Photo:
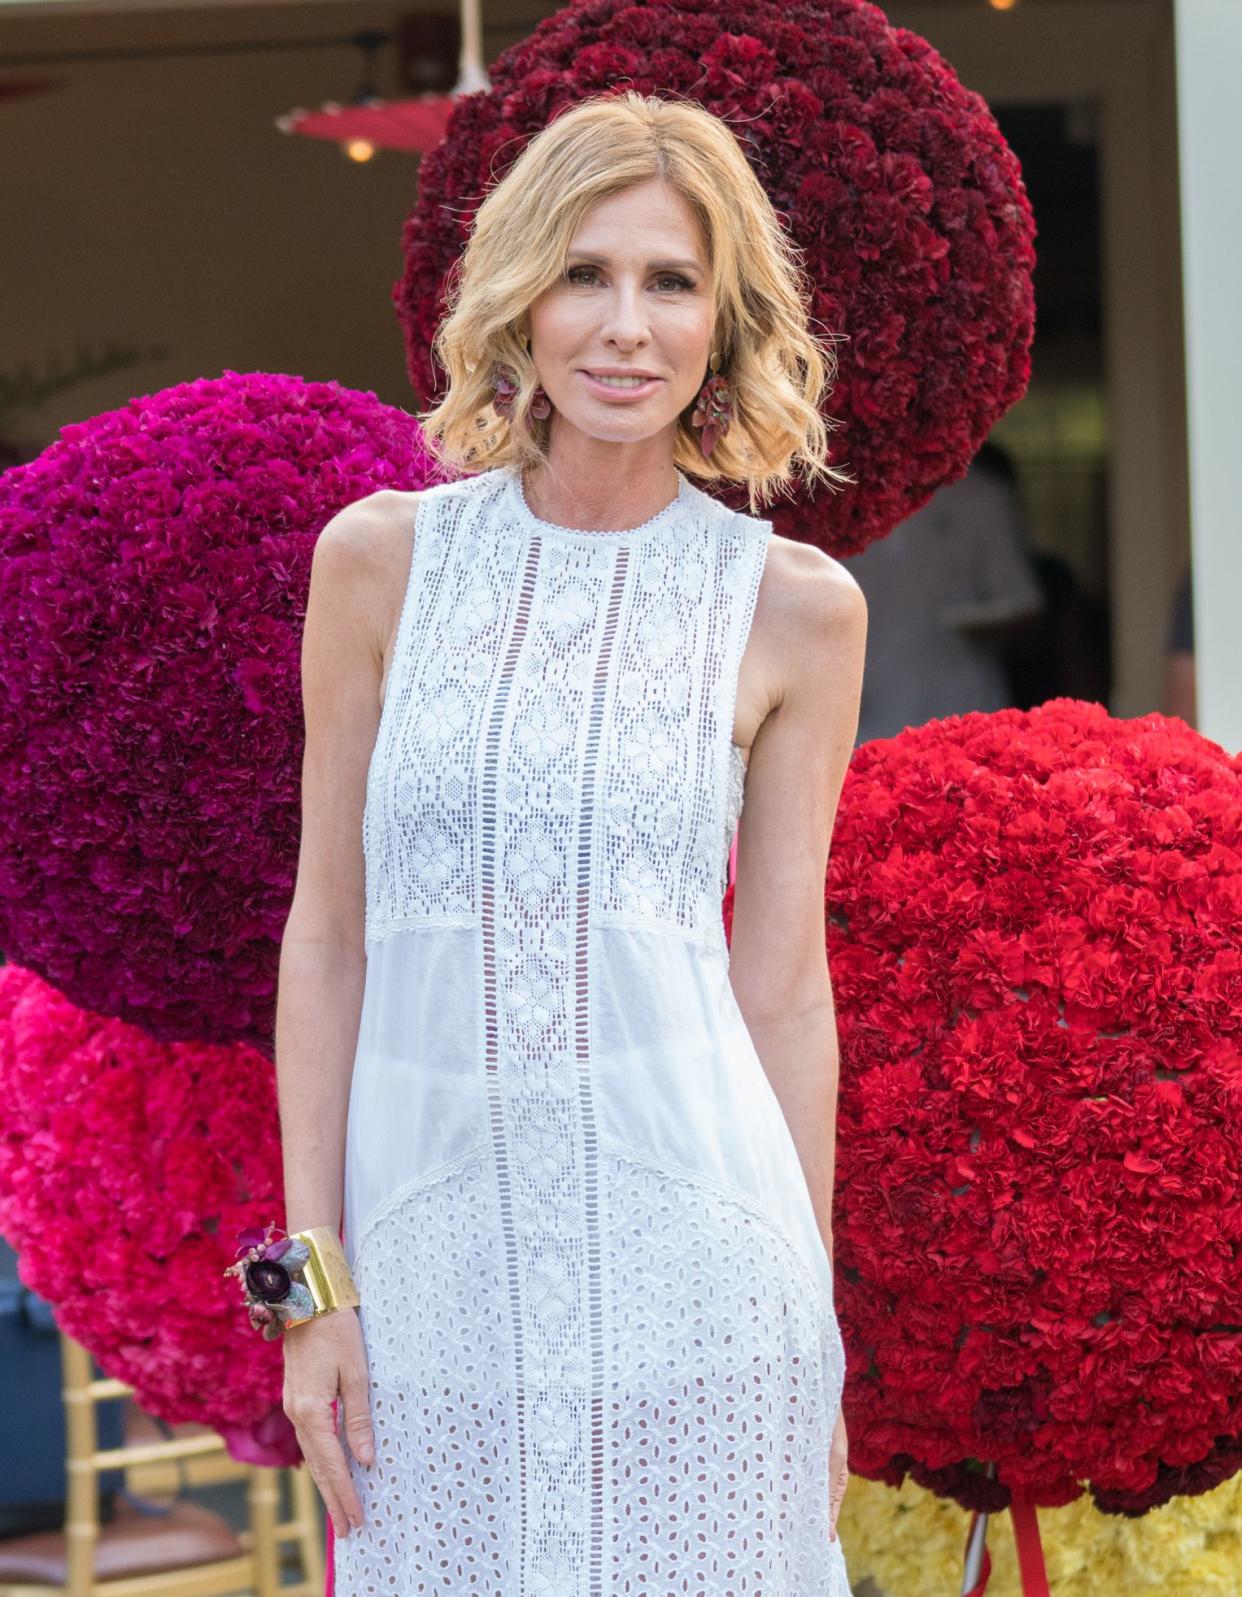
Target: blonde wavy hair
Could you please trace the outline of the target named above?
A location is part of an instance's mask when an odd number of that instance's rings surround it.
[[[730,431],[705,458],[691,420],[693,400],[678,418],[674,463],[690,476],[746,482],[752,514],[775,493],[801,483],[841,485],[853,479],[827,463],[829,427],[819,406],[836,373],[834,339],[813,334],[809,318],[810,287],[797,246],[789,238],[728,124],[697,104],[626,91],[577,101],[536,134],[479,206],[469,241],[448,275],[446,315],[433,338],[432,353],[449,380],[445,398],[418,418],[430,453],[448,470],[476,473],[495,467],[544,465],[551,418],[530,419],[527,410],[539,378],[526,345],[526,317],[532,302],[562,276],[571,243],[587,211],[598,201],[645,181],[662,178],[686,199],[699,220],[714,280],[715,336],[734,409]],[[519,383],[511,422],[494,411],[492,379],[496,365],[511,368]]]

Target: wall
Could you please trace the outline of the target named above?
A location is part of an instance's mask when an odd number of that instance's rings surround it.
[[[1239,135],[1237,76],[1242,56],[1242,7],[1237,0],[1177,0],[1183,239],[1187,289],[1187,340],[1194,556],[1193,583],[1199,727],[1232,753],[1242,748],[1242,634],[1237,623],[1242,591],[1242,453],[1238,440],[1242,414],[1238,380],[1242,365],[1242,314],[1238,294],[1238,261],[1242,253],[1242,186],[1238,173]]]
[[[123,369],[103,373],[0,426],[42,448],[62,424],[180,381],[230,369],[284,371],[374,391],[390,403],[414,407],[389,288],[401,271],[400,229],[416,198],[417,158],[389,152],[362,166],[347,161],[333,144],[278,132],[273,119],[288,110],[351,96],[362,75],[362,56],[352,47],[312,48],[309,41],[394,22],[398,7],[365,3],[108,12],[10,7],[0,14],[0,81],[33,76],[55,79],[53,91],[0,101],[0,184],[8,225],[0,229],[0,277],[6,288],[0,367],[8,375],[22,362],[41,375],[53,361],[71,365],[79,343],[101,356],[109,342],[149,353]],[[7,66],[10,60],[63,50],[110,50],[289,38],[288,49],[61,65]]]

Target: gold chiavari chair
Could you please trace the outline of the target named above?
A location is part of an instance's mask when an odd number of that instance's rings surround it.
[[[242,1464],[229,1457],[223,1438],[207,1427],[178,1427],[172,1436],[127,1441],[122,1447],[100,1449],[96,1408],[101,1401],[133,1395],[131,1386],[96,1375],[90,1353],[62,1331],[60,1337],[67,1447],[65,1523],[61,1531],[44,1531],[0,1540],[0,1597],[203,1597],[323,1597],[324,1583],[323,1545],[313,1483],[305,1466],[285,1471]],[[133,1492],[244,1479],[249,1525],[239,1532],[207,1507],[176,1496],[155,1515],[136,1511],[121,1498],[112,1520],[100,1523],[99,1475],[124,1469],[127,1486]],[[282,1584],[282,1547],[291,1542],[298,1556],[300,1579],[294,1584]],[[281,1519],[281,1476],[289,1483],[290,1516]]]

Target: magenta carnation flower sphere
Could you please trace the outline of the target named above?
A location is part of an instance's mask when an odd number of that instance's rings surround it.
[[[998,418],[1024,394],[1029,378],[1033,326],[1034,222],[1018,164],[981,97],[965,88],[932,47],[861,0],[807,0],[793,7],[770,0],[655,0],[580,0],[547,17],[489,68],[491,90],[463,97],[449,119],[445,139],[422,159],[417,206],[405,225],[405,273],[394,289],[413,387],[426,401],[437,395],[430,343],[444,312],[446,280],[468,237],[476,208],[534,135],[565,105],[618,88],[694,101],[730,124],[796,246],[813,289],[812,325],[838,336],[839,377],[823,408],[836,422],[831,459],[857,479],[854,486],[769,510],[777,531],[846,556],[883,535],[964,470]]]
[[[834,1229],[837,1303],[849,1357],[845,1401],[854,1471],[898,1485],[906,1474],[970,1508],[997,1509],[1015,1499],[1052,1507],[1090,1489],[1099,1508],[1132,1513],[1215,1486],[1242,1467],[1242,821],[1242,763],[1173,718],[1112,719],[1101,706],[1060,698],[1034,710],[951,717],[857,749],[842,793],[825,892],[826,933],[842,1056]]]
[[[122,409],[70,426],[34,461],[0,475],[0,632],[5,690],[0,711],[0,948],[92,1011],[133,1021],[158,1038],[247,1043],[270,1051],[279,944],[290,903],[298,849],[302,744],[300,648],[312,552],[319,531],[339,508],[378,489],[424,487],[434,472],[414,417],[367,394],[289,376],[229,372],[133,400]]]
[[[251,1048],[157,1043],[137,1027],[82,1011],[32,972],[11,964],[0,969],[0,1095],[5,1105],[0,1143],[0,1229],[19,1254],[22,1280],[53,1305],[59,1326],[90,1349],[106,1373],[132,1384],[144,1409],[172,1423],[197,1421],[221,1430],[236,1456],[256,1463],[294,1463],[301,1457],[292,1428],[282,1413],[282,1353],[251,1331],[236,1282],[222,1273],[236,1256],[237,1235],[258,1217],[282,1220],[281,1160],[274,1074],[269,1062]]]

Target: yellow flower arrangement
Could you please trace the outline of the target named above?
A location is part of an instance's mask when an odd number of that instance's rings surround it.
[[[1242,1589],[1242,1478],[1240,1474],[1207,1494],[1175,1500],[1136,1519],[1099,1513],[1086,1493],[1069,1505],[1037,1511],[1049,1581],[1054,1597],[1099,1597],[1102,1592],[1126,1593],[1126,1597],[1159,1592],[1162,1597],[1238,1597]],[[964,1551],[971,1515],[906,1479],[899,1489],[852,1476],[842,1503],[837,1527],[853,1588],[868,1580],[876,1597],[955,1597],[961,1587]],[[1023,1597],[1012,1528],[1007,1511],[991,1517],[987,1533],[992,1572],[986,1597]]]

